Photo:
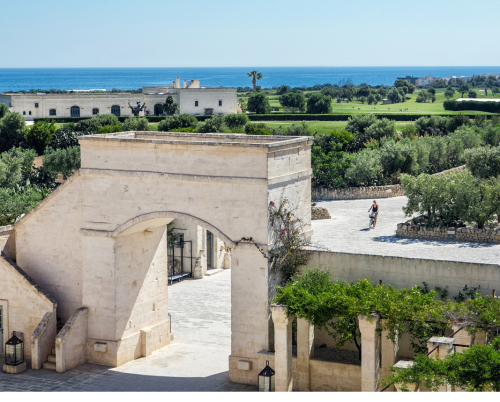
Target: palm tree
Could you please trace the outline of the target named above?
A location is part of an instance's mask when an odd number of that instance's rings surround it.
[[[247,75],[247,76],[252,77],[253,90],[255,91],[256,89],[256,80],[259,80],[263,78],[262,74],[259,72],[255,70],[248,72]]]

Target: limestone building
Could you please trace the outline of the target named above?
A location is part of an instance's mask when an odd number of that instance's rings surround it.
[[[35,94],[13,93],[0,93],[0,103],[6,104],[11,112],[19,112],[27,121],[34,118],[57,117],[89,117],[99,114],[113,114],[117,116],[131,116],[132,112],[128,105],[136,106],[137,102],[146,104],[146,114],[153,115],[163,115],[162,105],[170,94],[179,106],[179,113],[186,113],[194,115],[202,115],[207,113],[220,114],[237,113],[237,96],[235,88],[213,87],[202,87],[199,80],[192,80],[188,83],[185,79],[181,85],[179,77],[170,86],[142,87],[142,93],[135,93],[127,92],[123,93],[101,92],[85,92],[57,94],[51,94],[39,93]]]

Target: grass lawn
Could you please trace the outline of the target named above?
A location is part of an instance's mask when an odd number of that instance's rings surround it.
[[[332,114],[346,114],[391,113],[397,114],[401,113],[410,114],[457,114],[464,113],[473,115],[478,114],[489,114],[489,113],[477,111],[466,111],[456,112],[444,110],[443,103],[446,99],[444,96],[445,88],[436,89],[436,101],[433,103],[417,103],[416,99],[420,90],[417,89],[413,94],[408,94],[409,99],[402,103],[387,105],[378,104],[374,105],[363,104],[356,100],[349,102],[344,101],[339,104],[334,100],[332,103]],[[279,96],[275,96],[274,91],[265,91],[270,93],[268,97],[271,107],[277,108],[280,107],[279,100]],[[474,88],[479,98],[487,98],[491,99],[491,91],[486,97],[484,94],[484,89]],[[243,93],[239,93],[238,98],[248,99]],[[454,99],[460,98],[461,94],[456,91]],[[500,98],[500,95],[496,95],[496,98]],[[467,97],[466,93],[463,97]]]

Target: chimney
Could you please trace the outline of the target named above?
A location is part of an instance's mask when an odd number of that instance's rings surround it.
[[[185,89],[187,85],[187,81],[185,79],[184,82],[183,86]]]
[[[174,81],[176,80],[172,81],[172,87],[175,88],[176,88],[176,81]]]
[[[176,88],[180,88],[180,79],[178,76],[176,79]]]

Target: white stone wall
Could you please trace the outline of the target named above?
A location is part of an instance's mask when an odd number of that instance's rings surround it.
[[[215,88],[203,88],[195,89],[189,88],[187,89],[180,89],[180,101],[179,105],[181,113],[197,114],[204,115],[204,108],[213,108],[213,114],[224,114],[237,113],[237,96],[235,88],[223,88],[219,89]],[[198,101],[198,107],[195,106],[195,101]],[[222,106],[219,106],[219,101],[222,101]]]
[[[58,315],[65,322],[77,308],[82,307],[82,300],[81,241],[80,237],[81,219],[81,201],[80,196],[81,178],[77,172],[72,177],[59,187],[19,222],[15,225],[16,237],[16,261],[40,286],[54,297],[58,304]],[[29,224],[24,223],[29,220]]]
[[[56,361],[56,372],[63,373],[81,365],[87,361],[88,320],[88,308],[82,307],[75,311],[58,334],[55,341]]]

